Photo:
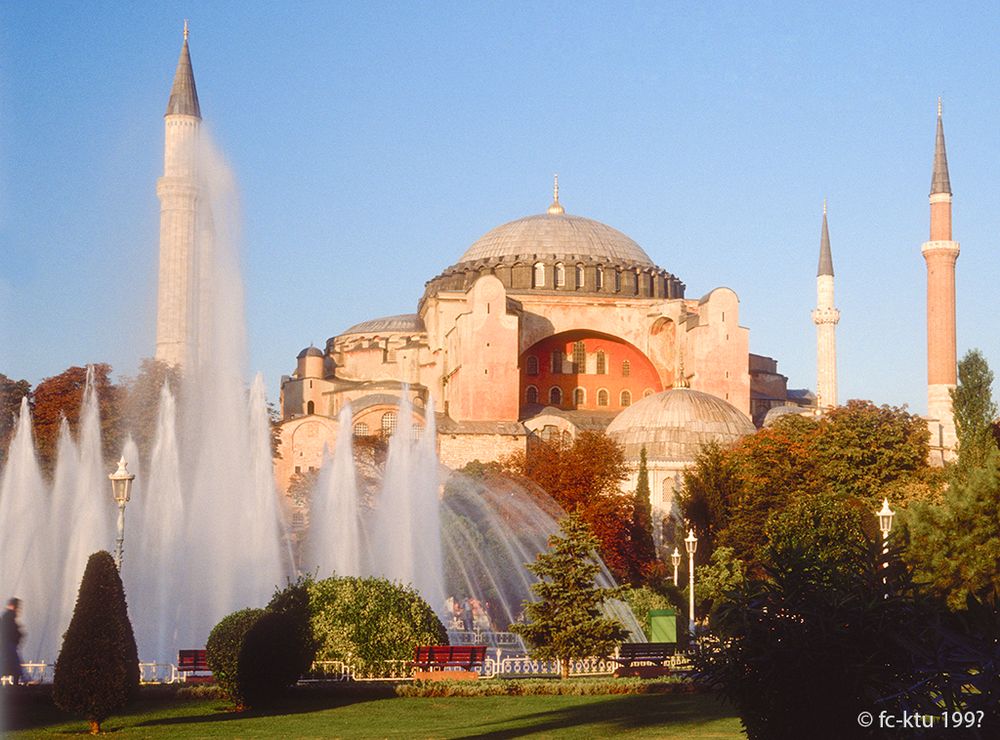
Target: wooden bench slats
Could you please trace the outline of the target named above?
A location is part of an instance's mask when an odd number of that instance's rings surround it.
[[[626,667],[630,667],[633,662],[648,662],[661,665],[676,652],[676,643],[659,643],[624,643],[620,645],[618,657],[612,660]]]
[[[412,664],[425,670],[431,670],[435,668],[460,667],[470,670],[484,663],[487,649],[485,645],[463,646],[445,646],[418,646],[415,650],[414,660]]]

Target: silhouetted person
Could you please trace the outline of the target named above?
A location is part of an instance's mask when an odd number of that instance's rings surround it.
[[[0,620],[0,677],[11,676],[15,685],[22,683],[21,661],[18,651],[18,647],[23,637],[17,618],[20,602],[18,598],[10,598]]]

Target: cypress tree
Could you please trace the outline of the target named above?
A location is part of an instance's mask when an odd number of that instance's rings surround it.
[[[646,450],[644,445],[640,452],[640,461],[638,473],[637,487],[634,494],[633,507],[630,531],[635,561],[634,566],[636,570],[632,575],[633,584],[641,582],[643,577],[643,569],[656,560],[656,551],[652,534],[652,514]]]
[[[958,386],[950,391],[958,445],[957,472],[960,480],[966,479],[972,470],[985,467],[991,453],[997,449],[992,427],[997,414],[997,407],[992,398],[991,389],[994,376],[981,352],[977,349],[971,349],[958,364]]]
[[[110,714],[123,708],[138,693],[139,675],[137,648],[127,609],[123,586],[112,556],[107,551],[99,551],[90,556],[82,579],[74,612],[56,663],[52,696],[57,706],[68,712],[81,715],[89,721],[92,735],[99,733],[101,724]]]

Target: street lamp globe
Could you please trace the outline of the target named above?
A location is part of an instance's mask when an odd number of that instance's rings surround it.
[[[689,556],[693,556],[697,549],[698,540],[694,533],[692,527],[684,541],[687,552]]]
[[[678,550],[676,545],[671,556],[671,560],[674,567],[676,569],[679,565],[682,557]]]
[[[880,530],[884,539],[887,538],[891,530],[893,519],[895,512],[890,509],[887,498],[884,498],[881,510],[875,513],[879,519],[879,524]]]
[[[111,481],[113,497],[119,507],[123,507],[130,499],[131,489],[135,476],[128,472],[126,460],[122,457],[118,464],[118,469],[113,473],[108,476]]]

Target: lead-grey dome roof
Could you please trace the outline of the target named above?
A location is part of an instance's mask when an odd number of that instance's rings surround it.
[[[710,442],[727,444],[756,431],[750,419],[730,403],[711,394],[686,388],[674,388],[645,398],[622,411],[608,426],[607,433],[620,444],[624,445],[627,459],[638,460],[641,448],[645,446],[649,460],[693,461],[700,450]]]
[[[404,314],[373,319],[361,322],[345,330],[341,335],[354,334],[365,334],[421,332],[426,331],[423,321],[417,314]]]
[[[560,213],[546,213],[515,220],[492,229],[473,244],[459,259],[458,263],[501,258],[506,262],[516,258],[532,260],[538,255],[591,257],[616,264],[633,264],[656,266],[643,249],[633,240],[618,230],[592,219]]]

